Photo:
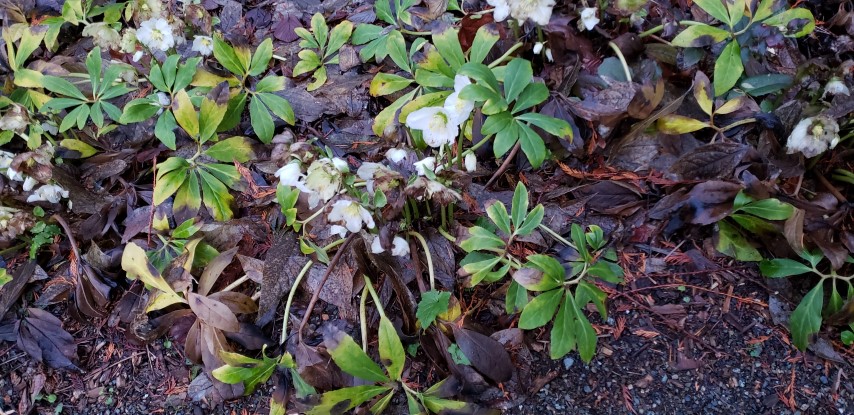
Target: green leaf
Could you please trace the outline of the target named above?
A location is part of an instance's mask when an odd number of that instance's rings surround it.
[[[249,72],[247,73],[251,76],[257,76],[264,72],[267,68],[271,59],[272,59],[273,51],[272,39],[268,37],[264,41],[260,43],[252,56],[249,67]]]
[[[104,115],[102,111],[100,102],[96,102],[91,105],[90,111],[90,115],[93,122],[98,128],[100,131],[104,126]]]
[[[525,113],[517,116],[516,119],[528,122],[559,138],[571,140],[573,137],[573,132],[571,126],[566,121],[557,118],[536,113]]]
[[[520,316],[519,323],[519,328],[529,330],[544,326],[551,320],[566,292],[562,287],[551,291],[544,292],[535,297],[523,310]]]
[[[585,363],[589,363],[595,355],[597,342],[597,336],[595,330],[576,302],[571,295],[567,295],[572,304],[572,309],[575,314],[575,332],[578,345],[579,355]]]
[[[469,50],[469,62],[482,63],[499,38],[499,33],[496,25],[487,24],[479,28],[475,35],[475,37]]]
[[[741,211],[747,213],[769,220],[787,220],[794,212],[794,207],[787,203],[782,202],[774,198],[760,200],[749,204],[741,208]]]
[[[148,77],[149,82],[159,91],[167,92],[171,90],[170,89],[166,82],[160,65],[154,63],[151,67]]]
[[[452,69],[459,70],[465,63],[465,58],[459,40],[459,31],[451,26],[447,26],[443,31],[433,34],[432,39],[434,44],[443,58],[448,62]],[[494,88],[497,92],[497,83]],[[466,65],[471,65],[471,63]]]
[[[233,47],[218,37],[213,37],[213,54],[217,61],[224,67],[234,74],[239,75],[245,75],[248,69],[243,66],[241,59],[239,59]]]
[[[298,45],[303,48],[308,48],[319,49],[320,46],[312,33],[305,29],[306,28],[298,27],[293,30],[299,37],[303,39]]]
[[[793,342],[798,349],[802,351],[806,349],[809,343],[810,336],[819,331],[822,319],[821,313],[823,305],[823,279],[804,296],[797,308],[793,311],[790,317],[790,327],[793,337]]]
[[[162,203],[176,192],[181,186],[187,178],[187,167],[185,166],[171,171],[157,172],[157,182],[154,189],[153,200],[154,205],[158,205]],[[165,164],[170,160],[178,158],[174,157],[157,166]]]
[[[228,163],[235,161],[242,163],[249,161],[253,154],[251,143],[246,137],[236,136],[221,141],[208,148],[204,153],[209,156],[219,161]]]
[[[505,99],[509,102],[514,101],[527,86],[533,82],[533,70],[530,61],[520,58],[514,58],[507,64],[504,81],[504,85]]]
[[[744,70],[741,55],[741,48],[737,41],[733,39],[724,49],[715,63],[714,76],[714,88],[716,97],[724,94],[736,85]]]
[[[350,21],[344,20],[333,28],[329,35],[329,41],[324,58],[328,59],[329,57],[338,52],[339,49],[349,40],[354,28],[353,24]]]
[[[49,75],[42,76],[42,85],[48,90],[54,93],[86,101],[89,99],[81,92],[70,82],[62,78]]]
[[[228,101],[218,102],[212,99],[205,97],[202,101],[198,117],[199,127],[199,135],[200,143],[204,143],[215,137],[218,128],[225,116],[228,109]]]
[[[761,261],[763,257],[736,228],[724,221],[717,222],[719,228],[718,241],[716,248],[719,252],[742,261]]]
[[[171,111],[164,111],[158,119],[155,128],[155,136],[165,145],[172,150],[176,150],[176,138],[174,130],[177,126],[177,123]]]
[[[607,309],[605,302],[607,298],[607,294],[596,286],[585,281],[580,281],[576,289],[576,301],[583,309],[589,302],[593,302],[603,320],[607,319]]]
[[[416,316],[422,329],[426,329],[433,324],[436,318],[448,310],[451,293],[446,291],[440,291],[432,290],[422,293],[416,312]]]
[[[526,236],[532,233],[541,223],[544,216],[544,208],[542,204],[535,207],[525,218],[523,222],[515,231],[515,235],[522,236]]]
[[[138,99],[135,99],[127,103],[124,108],[120,118],[118,121],[123,124],[137,123],[148,119],[155,115],[161,107],[147,98],[142,98]]]
[[[315,13],[312,17],[310,24],[314,36],[318,43],[320,49],[325,49],[327,43],[329,32],[328,27],[322,14],[320,13]]]
[[[726,0],[729,13],[730,22],[733,27],[737,25],[741,21],[745,14],[746,0]]]
[[[313,76],[314,80],[307,85],[307,91],[312,91],[317,89],[325,83],[327,79],[327,69],[325,66],[321,66],[314,72]]]
[[[171,91],[175,81],[177,73],[177,69],[180,57],[180,55],[175,54],[167,57],[162,66],[162,73],[163,79],[167,87],[164,91]]]
[[[534,168],[539,168],[547,157],[547,150],[544,141],[535,131],[525,124],[519,124],[519,129],[522,133],[519,139],[521,143],[521,148],[528,160]]]
[[[488,216],[504,234],[510,236],[512,233],[510,222],[510,217],[507,212],[505,205],[499,201],[496,201],[488,206],[486,210]]]
[[[335,331],[334,333],[326,335],[324,341],[328,351],[335,362],[346,373],[365,380],[375,382],[387,382],[389,379],[382,370],[355,342],[350,336],[341,331]]]
[[[786,36],[799,38],[811,33],[814,31],[816,26],[815,19],[811,11],[805,8],[795,8],[784,11],[769,18],[763,22],[763,24],[776,27]]]
[[[262,142],[267,143],[271,141],[274,134],[274,126],[272,117],[262,102],[257,99],[251,99],[249,105],[251,124],[255,133]]]
[[[380,72],[372,79],[369,91],[370,95],[374,97],[388,95],[404,89],[410,85],[413,81],[413,80],[396,75],[382,72]]]
[[[501,90],[499,87],[498,81],[493,72],[488,66],[480,63],[469,62],[459,68],[458,74],[467,76],[483,86],[488,88],[498,94]]]
[[[761,0],[755,11],[753,15],[753,21],[760,22],[769,17],[773,14],[772,8],[776,0]]]
[[[225,185],[219,180],[206,171],[200,169],[198,172],[200,176],[204,203],[216,221],[225,221],[231,219],[232,215],[232,211],[230,205],[233,199]]]
[[[746,93],[755,97],[777,92],[792,86],[794,82],[793,76],[786,74],[764,74],[745,78],[740,84],[741,89]]]
[[[710,127],[709,123],[684,116],[671,114],[662,116],[656,122],[657,129],[662,133],[676,135],[688,133]]]
[[[371,130],[379,137],[385,137],[385,131],[393,121],[398,110],[413,98],[418,91],[415,89],[399,98],[380,112],[374,119],[374,123]]]
[[[504,267],[495,272],[492,271],[495,266],[500,263],[501,258],[495,255],[480,253],[482,252],[474,252],[467,254],[460,263],[462,270],[467,273],[471,274],[469,286],[474,286],[485,280],[491,282],[499,279],[505,275],[509,269],[509,263]]]
[[[80,105],[69,112],[60,124],[59,128],[59,132],[63,132],[66,131],[75,125],[78,115],[82,113],[86,109],[85,105]]]
[[[529,83],[522,92],[516,101],[513,106],[513,113],[517,114],[522,111],[535,106],[545,101],[549,96],[549,92],[547,87],[542,83],[537,82],[533,83]]]
[[[675,37],[671,43],[675,46],[680,47],[701,47],[710,46],[714,44],[728,39],[731,35],[729,31],[724,30],[704,24],[687,26],[680,34]]]
[[[555,318],[553,327],[550,333],[550,357],[553,359],[558,359],[564,356],[576,347],[575,320],[575,314],[573,311],[573,305],[571,301],[571,296],[567,295],[563,300]]]
[[[514,280],[512,280],[508,288],[505,298],[505,309],[509,315],[518,312],[518,310],[522,310],[528,303],[528,299],[527,290],[521,285]]]
[[[514,227],[518,228],[522,224],[526,217],[529,205],[528,194],[526,186],[519,180],[515,188],[512,200],[511,213],[511,217]]]
[[[539,291],[547,291],[558,287],[562,285],[564,281],[566,272],[564,268],[559,261],[548,255],[535,254],[527,257],[528,263],[525,265],[541,271],[544,275],[542,282],[535,287],[524,287],[530,290]]]
[[[264,103],[273,114],[287,123],[293,125],[295,122],[295,116],[292,108],[290,104],[286,99],[274,94],[266,93],[255,94],[253,99],[258,98]]]
[[[725,0],[694,0],[694,4],[698,6],[711,16],[724,23],[730,26],[734,23],[730,21],[729,13],[726,8],[723,2]]]
[[[306,412],[307,415],[325,415],[341,413],[345,413],[351,409],[381,394],[391,391],[391,388],[386,386],[362,385],[333,390],[322,394],[319,403]]]
[[[759,235],[762,234],[774,234],[778,232],[775,226],[764,219],[755,216],[744,214],[736,213],[729,216],[734,221],[751,233]]]
[[[813,272],[813,269],[799,262],[789,259],[782,258],[776,259],[762,261],[759,265],[760,270],[763,276],[771,278],[781,278]]]
[[[384,28],[380,26],[372,24],[359,24],[352,33],[351,42],[355,45],[363,45],[378,38],[382,35]]]
[[[390,320],[383,315],[380,320],[378,335],[379,352],[381,361],[386,368],[389,375],[392,380],[400,380],[403,372],[406,356],[403,346],[394,326]]]
[[[75,151],[79,153],[81,158],[87,158],[92,156],[97,153],[97,149],[86,143],[80,140],[74,139],[65,139],[60,142],[60,145],[63,147]]]
[[[198,66],[201,60],[201,57],[193,57],[195,58],[190,58],[183,64],[179,68],[177,72],[173,86],[171,91],[177,91],[185,88],[190,85],[195,74],[197,72]]]
[[[452,343],[447,350],[451,357],[454,362],[459,365],[465,365],[470,366],[471,362],[469,359],[461,349],[458,344]]]
[[[268,357],[263,354],[263,360],[253,359],[234,352],[220,351],[219,354],[225,365],[213,370],[211,374],[216,379],[224,383],[230,384],[243,383],[246,389],[245,393],[248,394],[252,393],[258,385],[266,382],[272,375],[278,364],[278,359]]]
[[[469,237],[460,243],[460,247],[467,252],[469,252],[494,248],[503,248],[506,242],[492,232],[479,226],[474,226],[469,229]]]
[[[255,86],[255,93],[265,93],[281,91],[285,85],[285,77],[281,76],[268,76],[259,81]]]
[[[841,340],[844,345],[849,346],[853,344],[854,344],[854,332],[850,331],[851,330],[846,330],[841,333]]]
[[[177,122],[190,136],[195,138],[199,136],[199,117],[186,91],[182,90],[174,95],[173,104],[172,102],[173,111],[172,111]]]
[[[93,91],[98,91],[100,86],[101,78],[102,60],[100,47],[96,46],[88,53],[85,63]],[[113,80],[106,80],[107,82],[111,82]]]

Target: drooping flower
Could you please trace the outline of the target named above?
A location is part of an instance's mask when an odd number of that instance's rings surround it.
[[[407,155],[407,151],[403,149],[391,148],[385,154],[386,158],[390,161],[395,162],[393,163],[398,163],[404,159]]]
[[[136,30],[132,28],[128,28],[124,30],[120,43],[120,50],[124,53],[131,53],[136,51],[137,39],[136,34]]]
[[[786,145],[788,154],[801,153],[807,158],[814,157],[823,153],[829,149],[833,149],[840,141],[839,133],[840,129],[836,120],[824,115],[821,115],[813,117],[807,118],[798,123],[793,130],[788,139]]]
[[[466,86],[471,84],[470,78],[460,75],[456,75],[454,83],[454,92],[447,97],[444,103],[444,111],[448,114],[450,122],[459,125],[468,119],[474,107],[474,102],[469,100],[464,100],[459,97],[460,91]]]
[[[343,223],[343,227],[347,230],[342,234],[342,230],[340,225],[331,227],[330,230],[332,233],[336,233],[343,237],[347,231],[355,233],[360,231],[364,224],[369,229],[373,229],[375,225],[374,221],[370,213],[358,203],[350,200],[338,200],[333,205],[328,217],[329,222],[338,222]]]
[[[487,0],[487,3],[495,7],[493,12],[493,16],[496,21],[503,21],[510,15],[522,24],[529,19],[541,26],[547,25],[549,23],[555,2],[554,0]]]
[[[32,190],[39,182],[35,178],[28,176],[24,181],[22,188],[23,190],[27,192]]]
[[[831,95],[832,96],[841,95],[850,96],[850,90],[842,80],[836,77],[834,77],[826,84],[823,96]]]
[[[536,42],[533,47],[533,53],[538,55],[539,54],[541,53],[544,47],[544,43],[542,42]]]
[[[475,171],[477,166],[477,161],[476,156],[474,153],[470,153],[465,156],[464,161],[464,166],[467,172],[473,172]]]
[[[346,161],[340,158],[336,157],[335,157],[331,159],[333,164],[335,168],[339,170],[340,172],[345,173],[349,172],[349,167]]]
[[[424,159],[414,163],[413,164],[416,169],[417,174],[420,176],[425,176],[427,171],[434,171],[436,167],[435,164],[435,157],[426,157]]]
[[[92,37],[93,43],[95,45],[105,49],[118,49],[122,39],[118,32],[108,24],[103,22],[97,22],[95,23],[91,23],[84,28],[82,32],[83,36]]]
[[[409,246],[405,239],[398,236],[395,236],[392,242],[392,249],[391,251],[392,255],[402,257],[408,256],[410,251]],[[376,235],[371,243],[371,253],[377,254],[385,252],[385,248],[382,247],[380,237]]]
[[[193,42],[192,49],[193,50],[204,56],[208,56],[212,53],[213,49],[213,41],[211,37],[207,36],[196,35]]]
[[[297,162],[291,162],[277,170],[274,175],[279,178],[281,185],[288,186],[296,188],[302,192],[310,193],[311,192],[305,185],[303,181],[305,177],[301,170],[300,164]]]
[[[305,186],[310,190],[309,199],[309,208],[315,208],[321,201],[325,203],[338,193],[342,180],[341,172],[336,166],[334,160],[330,159],[321,159],[312,163],[307,170],[305,181]]]
[[[175,38],[173,34],[172,29],[168,21],[162,18],[152,18],[141,23],[136,35],[139,42],[150,49],[155,50],[166,51],[175,46]]]
[[[402,180],[401,174],[389,168],[382,164],[378,163],[364,162],[357,171],[357,176],[366,182],[366,190],[371,193],[374,193],[376,187],[383,191],[389,190],[390,187],[396,186],[396,180]]]
[[[0,119],[0,130],[5,130],[19,132],[23,132],[29,124],[28,114],[24,107],[16,104],[14,104],[9,107],[10,108]]]
[[[46,201],[52,203],[58,203],[62,198],[66,198],[70,195],[68,191],[60,186],[55,184],[51,184],[47,185],[44,185],[35,190],[27,199],[27,203],[30,203],[42,201]]]
[[[584,27],[587,31],[593,30],[600,21],[597,15],[598,13],[598,8],[592,7],[583,8],[580,14],[579,28]]]
[[[410,113],[407,118],[406,124],[409,128],[422,131],[424,140],[427,145],[438,148],[444,145],[454,143],[459,132],[459,124],[453,122],[449,113],[442,107],[425,107]]]

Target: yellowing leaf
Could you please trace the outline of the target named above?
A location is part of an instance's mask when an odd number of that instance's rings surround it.
[[[159,309],[169,305],[184,301],[182,297],[178,295],[148,260],[145,251],[140,247],[131,241],[126,246],[123,252],[122,259],[122,268],[127,274],[128,278],[134,279],[138,278],[143,281],[146,285],[162,291],[162,294],[156,297],[149,307],[149,310]]]
[[[692,132],[709,127],[709,123],[678,115],[667,115],[658,119],[657,124],[658,130],[663,133],[677,135]]]

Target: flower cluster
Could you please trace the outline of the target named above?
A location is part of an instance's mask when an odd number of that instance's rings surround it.
[[[474,102],[460,98],[459,94],[464,87],[472,83],[467,76],[456,75],[454,85],[454,92],[447,97],[442,107],[425,107],[411,113],[407,116],[406,125],[411,129],[422,131],[424,140],[427,145],[436,148],[454,143],[459,133],[461,124],[468,119],[474,107]]]
[[[529,19],[535,23],[542,26],[547,25],[551,18],[553,8],[556,4],[554,0],[487,0],[487,3],[495,8],[493,14],[495,21],[504,21],[509,15],[517,20],[519,24],[523,24]]]
[[[326,203],[339,192],[342,181],[342,173],[349,171],[347,164],[344,160],[337,158],[324,158],[313,162],[308,168],[305,175],[302,171],[301,164],[295,161],[288,164],[278,170],[275,174],[279,179],[282,185],[293,187],[308,195],[310,208],[314,208],[322,202]]]
[[[839,133],[840,128],[837,122],[833,119],[823,115],[806,118],[797,124],[790,135],[787,141],[787,154],[793,154],[799,152],[808,158],[817,156],[823,153],[829,149],[833,149],[840,141]]]
[[[29,203],[45,201],[51,203],[58,203],[64,198],[69,198],[69,191],[57,184],[48,184],[35,188],[40,183],[35,178],[28,176],[19,171],[15,170],[12,166],[14,155],[4,151],[0,151],[0,169],[10,180],[14,181],[23,182],[22,186],[22,190],[26,192],[32,192],[28,197],[26,201]]]

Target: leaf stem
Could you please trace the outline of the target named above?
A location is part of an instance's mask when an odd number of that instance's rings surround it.
[[[362,341],[362,347],[364,352],[367,353],[368,336],[367,329],[367,323],[366,302],[368,294],[368,288],[369,284],[366,278],[365,286],[362,291],[361,296],[359,313],[360,311],[360,325]]]
[[[382,318],[387,318],[383,307],[380,299],[373,287],[370,279],[367,275],[363,275],[365,282],[365,287],[370,293],[375,303],[377,310]]]
[[[430,285],[431,290],[435,290],[435,275],[433,262],[432,255],[426,240],[419,232],[411,231],[407,233],[416,238],[420,243],[425,252],[426,259],[428,268],[429,279]]]
[[[567,246],[577,249],[574,244],[569,241],[561,236],[556,232],[545,225],[541,223],[539,226],[539,228],[545,231],[552,237],[559,242],[563,243]]]
[[[630,83],[632,82],[631,72],[628,65],[626,60],[619,47],[613,42],[609,42],[608,44],[610,48],[614,51],[621,63],[624,70],[627,81]]]
[[[524,45],[521,43],[516,43],[509,49],[500,57],[488,65],[490,69],[494,68],[502,63],[506,59],[514,52],[518,49]]]
[[[296,293],[297,288],[306,274],[314,263],[311,259],[303,267],[295,279],[287,298],[284,313],[282,332],[280,339],[280,344],[284,344],[287,338],[287,329],[289,317],[289,311]]]

